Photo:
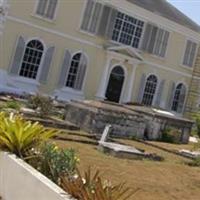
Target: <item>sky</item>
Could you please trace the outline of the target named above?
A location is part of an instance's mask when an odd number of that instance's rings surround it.
[[[169,2],[174,5],[174,6],[180,10],[194,21],[200,25],[200,0],[166,0]]]

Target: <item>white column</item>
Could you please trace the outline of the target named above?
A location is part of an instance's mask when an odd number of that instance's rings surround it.
[[[105,99],[105,95],[107,83],[107,81],[109,74],[109,69],[111,61],[111,58],[107,58],[107,61],[105,66],[104,69],[101,79],[100,83],[96,96],[97,99],[103,100]]]
[[[133,86],[135,78],[135,73],[137,66],[137,64],[136,64],[132,66],[132,68],[130,76],[129,76],[127,81],[128,81],[125,94],[123,102],[125,103],[127,102],[131,102]]]

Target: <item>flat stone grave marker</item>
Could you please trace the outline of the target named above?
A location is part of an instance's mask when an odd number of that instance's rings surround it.
[[[111,131],[112,127],[110,124],[108,125],[106,125],[101,137],[101,138],[99,141],[99,145],[98,149],[102,151],[102,152],[106,152],[114,156],[122,158],[135,159],[141,159],[145,158],[157,161],[160,161],[164,159],[154,154],[151,154],[145,153],[132,146],[124,145],[112,142],[106,142],[108,136]]]
[[[113,155],[117,156],[122,155],[119,157],[130,157],[131,153],[132,154],[134,158],[136,155],[140,157],[146,156],[146,154],[131,146],[118,144],[119,143],[107,142],[106,141],[111,130],[112,126],[109,124],[110,125],[106,125],[100,140],[99,143],[100,149],[104,151],[106,150],[113,154]],[[114,155],[113,153],[114,151]]]

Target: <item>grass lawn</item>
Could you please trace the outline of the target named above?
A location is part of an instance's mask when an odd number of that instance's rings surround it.
[[[126,182],[128,186],[134,189],[141,189],[131,198],[134,200],[200,200],[200,168],[194,167],[190,167],[184,164],[184,163],[190,160],[175,155],[141,143],[129,140],[121,140],[119,141],[145,150],[146,152],[155,153],[164,157],[166,161],[159,162],[144,160],[132,160],[115,158],[99,152],[94,144],[86,144],[79,142],[67,141],[67,139],[77,139],[85,141],[89,140],[81,131],[79,136],[75,135],[71,132],[70,134],[64,134],[63,136],[66,140],[56,140],[56,143],[63,148],[71,148],[75,149],[80,160],[79,167],[81,171],[86,170],[90,166],[94,169],[99,169],[103,177],[107,180],[109,180],[114,183]],[[163,146],[163,145],[167,148],[177,149],[184,148],[191,148],[191,145],[174,145],[156,142],[156,144]]]

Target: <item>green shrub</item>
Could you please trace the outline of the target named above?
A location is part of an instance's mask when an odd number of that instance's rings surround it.
[[[61,179],[61,187],[75,198],[79,200],[127,200],[137,191],[133,191],[126,187],[125,184],[121,184],[113,186],[112,186],[110,182],[106,181],[108,182],[103,181],[99,174],[99,171],[98,171],[92,175],[91,171],[89,168],[84,174],[84,178],[80,173],[78,169],[76,169],[78,177],[62,176]]]
[[[173,139],[174,139],[172,135],[170,133],[171,129],[169,128],[167,128],[163,130],[162,133],[161,140],[162,142],[173,143],[174,142]]]
[[[44,117],[52,113],[53,112],[52,108],[53,110],[53,103],[50,97],[45,96],[37,94],[38,95],[32,96],[31,95],[28,99],[28,103],[29,107],[33,109],[37,109],[38,110],[41,117]]]
[[[29,161],[30,164],[43,174],[54,182],[58,184],[59,184],[59,176],[62,174],[68,175],[72,175],[73,174],[77,164],[78,160],[73,149],[65,149],[65,150],[58,148],[55,144],[49,143],[45,143],[38,151],[36,157]]]
[[[0,116],[0,149],[11,152],[22,158],[26,157],[27,153],[33,148],[34,148],[38,147],[41,143],[45,141],[51,137],[56,134],[57,131],[53,130],[48,130],[46,129],[41,125],[36,122],[37,123],[32,123],[29,121],[24,120],[20,115],[15,115],[12,113],[8,115],[7,113],[1,111]]]
[[[195,158],[192,162],[189,163],[190,166],[200,167],[200,157]]]
[[[14,109],[18,111],[19,111],[21,106],[20,105],[18,102],[13,100],[14,101],[10,101],[6,102],[5,107],[8,108]]]
[[[181,130],[180,130],[176,128],[168,127],[166,128],[162,131],[162,135],[160,141],[170,143],[180,143],[181,133],[182,135]]]

